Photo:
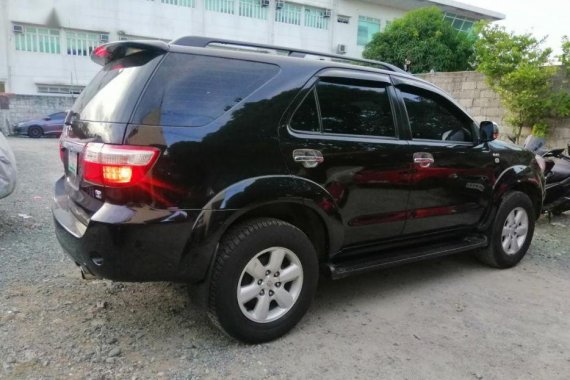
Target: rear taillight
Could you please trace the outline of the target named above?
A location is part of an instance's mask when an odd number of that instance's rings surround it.
[[[122,145],[111,145],[99,143],[88,143],[84,149],[82,162],[83,164],[83,179],[94,184],[112,187],[122,187],[135,185],[143,180],[159,155],[159,150],[151,147],[126,146]]]

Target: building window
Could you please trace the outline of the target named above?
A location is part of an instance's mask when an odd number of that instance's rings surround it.
[[[68,94],[66,95],[75,94],[80,94],[84,87],[84,86],[59,85],[48,85],[38,84],[37,89],[38,93],[57,94]]]
[[[206,0],[205,2],[205,6],[206,10],[212,11],[229,14],[233,14],[235,13],[234,8],[234,0]]]
[[[241,16],[259,19],[266,20],[267,18],[267,7],[261,5],[261,0],[239,0],[239,15]]]
[[[285,2],[281,9],[277,9],[275,19],[275,21],[285,23],[297,25],[301,25],[301,18],[302,6],[300,5]]]
[[[360,46],[364,46],[371,41],[373,37],[376,33],[380,32],[381,25],[381,21],[379,19],[368,17],[363,16],[359,16],[358,28],[357,43]]]
[[[444,19],[452,24],[453,28],[459,31],[468,32],[473,28],[475,21],[474,19],[470,19],[456,14],[446,12],[444,15]]]
[[[5,93],[5,84],[4,82],[0,82],[0,93]]]
[[[67,55],[84,56],[90,56],[91,52],[98,46],[103,42],[101,38],[104,34],[90,32],[70,31],[66,31],[67,43]]]
[[[46,53],[56,54],[60,54],[60,35],[59,30],[32,26],[25,26],[22,33],[15,33],[16,50],[22,51]]]
[[[325,17],[325,9],[316,8],[305,6],[305,12],[304,25],[310,27],[321,29],[328,29],[328,23],[329,17]]]
[[[161,3],[174,5],[186,7],[195,8],[195,0],[161,0]]]

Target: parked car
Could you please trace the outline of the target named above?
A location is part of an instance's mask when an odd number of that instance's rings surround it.
[[[15,188],[17,180],[16,159],[3,133],[0,130],[0,199],[6,197],[12,193]]]
[[[280,337],[296,325],[308,309],[316,290],[320,269],[335,279],[398,264],[476,250],[478,258],[497,268],[516,266],[528,250],[543,199],[544,177],[535,155],[517,146],[494,140],[494,125],[487,121],[479,125],[442,90],[388,64],[263,45],[248,45],[249,51],[212,48],[212,44],[239,45],[243,43],[186,36],[170,43],[147,41],[112,42],[94,50],[91,58],[104,67],[75,102],[60,141],[64,175],[56,184],[53,211],[58,241],[85,275],[121,281],[175,281],[193,283],[214,323],[233,337],[248,342],[262,342]],[[287,54],[252,52],[252,48],[265,51],[280,50]],[[310,54],[324,59],[302,59]]]
[[[65,112],[57,112],[40,119],[36,119],[17,123],[13,128],[14,134],[25,135],[34,138],[51,135],[59,136],[62,132],[65,118],[67,113]]]

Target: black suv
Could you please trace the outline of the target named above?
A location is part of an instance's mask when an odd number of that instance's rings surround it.
[[[472,251],[487,263],[500,268],[515,266],[528,250],[542,205],[544,183],[540,160],[520,147],[493,140],[493,124],[485,121],[480,127],[443,91],[388,64],[297,50],[186,36],[170,43],[147,41],[128,41],[109,43],[94,50],[91,58],[104,66],[68,112],[60,146],[65,175],[56,183],[53,210],[58,240],[85,275],[121,281],[175,281],[197,284],[213,322],[233,337],[249,342],[267,341],[285,334],[304,316],[315,294],[320,268],[333,279],[432,257]]]

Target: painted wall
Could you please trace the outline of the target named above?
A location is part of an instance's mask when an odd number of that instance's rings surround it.
[[[61,54],[54,54],[16,51],[13,23],[47,25],[59,28],[110,33],[110,40],[118,40],[120,30],[128,35],[164,39],[168,40],[182,35],[199,35],[301,48],[335,54],[339,43],[347,46],[347,56],[360,56],[363,48],[357,45],[358,16],[362,15],[380,19],[384,28],[386,20],[391,20],[405,14],[404,10],[363,1],[347,0],[303,0],[302,4],[333,10],[327,29],[318,29],[301,25],[286,24],[275,21],[275,0],[267,8],[267,21],[237,15],[239,0],[235,0],[235,14],[231,15],[205,10],[205,0],[195,0],[196,8],[164,4],[159,0],[2,0],[0,5],[0,81],[7,81],[7,92],[22,94],[37,94],[37,83],[75,85],[85,86],[100,68],[87,57],[67,56],[65,35],[61,32]],[[337,23],[338,14],[351,17],[349,24]]]

